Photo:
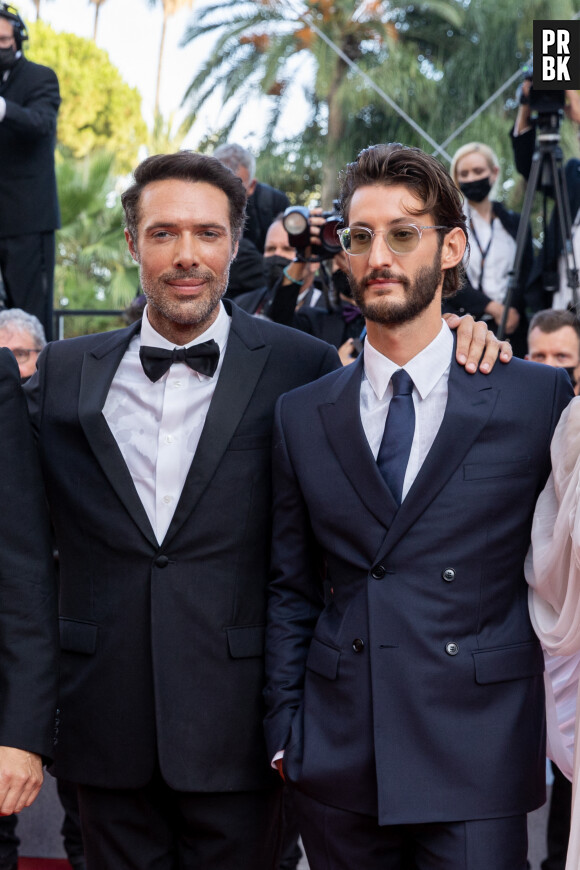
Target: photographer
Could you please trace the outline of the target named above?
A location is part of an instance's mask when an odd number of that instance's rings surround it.
[[[566,261],[562,255],[563,246],[557,214],[554,209],[545,231],[544,245],[536,259],[528,280],[527,298],[529,306],[535,311],[550,308],[562,309],[568,307],[573,301],[567,278]],[[520,104],[511,137],[516,170],[528,180],[536,147],[536,127],[532,119],[532,108],[530,104],[531,80],[526,78],[521,86]],[[572,239],[576,262],[580,259],[580,239],[577,229],[580,218],[580,160],[573,158],[566,164],[564,173],[565,185],[572,224]],[[580,123],[580,96],[577,91],[567,90],[564,114],[573,122]],[[544,188],[544,194],[552,195],[553,191]]]
[[[54,231],[60,224],[54,163],[57,117],[60,101],[58,80],[53,70],[28,61],[23,55],[22,44],[28,37],[25,25],[14,7],[0,2],[0,183],[0,269],[3,277],[7,306],[20,308],[38,317],[43,325],[48,341],[52,336],[52,307],[55,249]]]

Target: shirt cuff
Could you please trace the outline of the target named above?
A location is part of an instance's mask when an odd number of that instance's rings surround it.
[[[4,98],[0,96],[0,122],[3,121],[6,113],[6,102]]]
[[[281,750],[276,753],[271,762],[272,769],[273,768],[277,770],[277,767],[276,762],[282,758],[283,758],[284,754],[284,750]]]

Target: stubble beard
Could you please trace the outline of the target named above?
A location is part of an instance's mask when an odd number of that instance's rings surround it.
[[[211,272],[199,269],[181,270],[169,272],[155,278],[150,278],[141,268],[140,275],[141,287],[146,297],[148,305],[153,308],[167,320],[181,326],[201,326],[212,319],[212,315],[227,289],[229,278],[229,267],[220,278]],[[172,298],[168,296],[167,282],[180,280],[178,279],[202,279],[206,285],[203,295],[197,298]]]
[[[388,270],[373,270],[359,282],[349,273],[349,281],[354,298],[363,315],[367,320],[387,326],[399,325],[414,320],[434,301],[441,279],[441,253],[438,251],[432,266],[424,266],[417,270],[413,281]],[[366,287],[372,280],[381,279],[395,279],[403,286],[405,299],[401,301],[392,301],[388,294],[368,301],[365,294]]]

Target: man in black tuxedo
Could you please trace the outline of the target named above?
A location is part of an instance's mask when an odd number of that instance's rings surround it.
[[[43,758],[52,757],[58,660],[56,589],[48,522],[38,459],[27,417],[26,403],[21,389],[19,370],[11,351],[0,347],[0,502],[2,509],[0,532],[0,814],[7,815],[19,811],[33,802],[41,786]],[[0,870],[16,870],[17,856],[15,842],[0,844]]]
[[[60,98],[58,79],[52,69],[28,61],[22,53],[22,41],[28,38],[25,26],[14,7],[0,2],[0,270],[3,279],[7,307],[21,308],[37,317],[43,325],[48,341],[52,336],[52,317],[55,246],[54,234],[60,223],[54,162],[57,120]]]
[[[39,357],[38,371],[26,387],[39,445],[60,560],[61,677],[58,739],[52,773],[78,784],[87,866],[93,870],[189,868],[273,870],[277,862],[279,787],[266,755],[262,726],[263,654],[265,595],[270,549],[270,436],[274,403],[281,393],[338,367],[335,349],[293,330],[257,320],[222,298],[243,225],[246,196],[240,179],[213,157],[184,152],[149,158],[136,169],[134,185],[123,195],[129,249],[140,266],[141,284],[148,301],[142,321],[116,332],[50,344]],[[185,364],[186,350],[178,351],[170,368],[162,356],[192,345],[198,357]]]
[[[366,148],[344,173],[341,206],[345,227],[339,234],[348,257],[352,290],[368,326],[363,352],[356,362],[280,398],[274,429],[273,575],[270,589],[266,651],[266,730],[270,757],[294,788],[295,807],[311,870],[401,870],[410,866],[417,870],[525,870],[527,849],[526,813],[545,801],[543,655],[529,619],[523,563],[529,544],[534,502],[550,472],[550,435],[573,392],[566,372],[518,360],[470,378],[454,361],[454,339],[441,318],[441,298],[456,291],[467,237],[460,193],[437,160],[414,148],[393,144]]]

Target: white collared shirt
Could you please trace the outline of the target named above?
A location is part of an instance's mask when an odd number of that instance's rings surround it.
[[[412,396],[415,410],[415,430],[402,493],[404,499],[412,485],[434,441],[443,419],[447,403],[449,375],[453,350],[453,336],[444,320],[441,329],[436,338],[425,348],[402,367],[412,378],[414,385]],[[366,336],[364,347],[364,376],[361,384],[360,409],[362,424],[371,450],[376,460],[381,442],[393,390],[390,380],[394,372],[401,368],[373,347]]]
[[[162,542],[172,519],[197,447],[221,369],[231,321],[221,302],[218,317],[206,331],[185,347],[214,339],[221,350],[218,366],[213,378],[196,372],[184,363],[174,363],[158,381],[153,382],[145,375],[139,355],[141,345],[173,350],[175,346],[153,329],[148,320],[146,307],[143,314],[141,332],[133,337],[114,376],[103,410],[103,414],[120,449],[158,541]]]
[[[464,259],[464,265],[468,279],[475,289],[481,289],[491,300],[503,303],[507,290],[509,275],[513,267],[517,244],[504,227],[498,217],[493,217],[491,224],[465,203],[465,212],[468,222],[469,256]],[[487,252],[484,264],[482,277],[482,250]],[[479,244],[474,237],[473,230],[474,228]]]

